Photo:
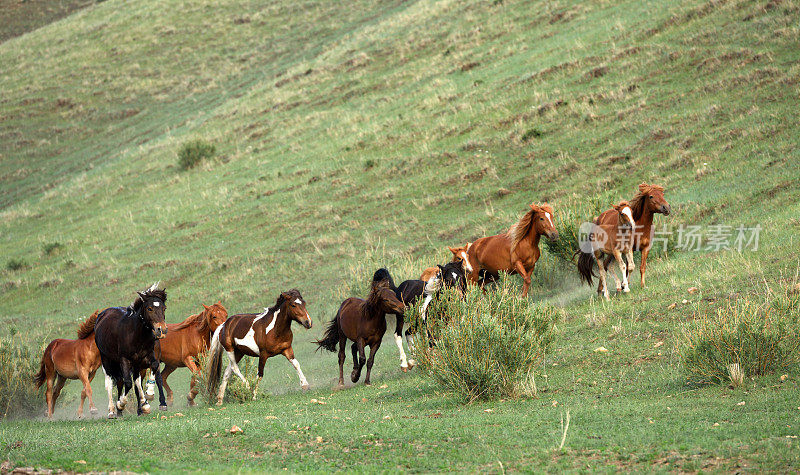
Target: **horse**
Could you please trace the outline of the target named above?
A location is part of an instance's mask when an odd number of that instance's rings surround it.
[[[467,252],[473,243],[469,242],[466,245],[455,248],[447,246],[448,248],[453,254],[452,262],[462,262],[465,272],[472,272],[472,267],[467,256]],[[440,269],[437,267],[428,267],[422,273],[419,280],[426,282],[432,277],[438,274]]]
[[[619,265],[622,276],[622,286],[614,273],[614,278],[617,282],[617,289],[626,293],[630,291],[627,276],[628,266],[633,264],[632,246],[635,223],[629,202],[623,201],[600,215],[594,222],[586,243],[582,243],[575,255],[578,255],[577,267],[582,279],[586,281],[588,285],[592,285],[593,265],[596,260],[598,264],[600,282],[598,288],[598,294],[602,293],[605,299],[609,301],[609,294],[606,279],[605,265],[601,263],[601,256],[606,255],[613,255]],[[628,264],[623,262],[622,253],[626,253]]]
[[[652,226],[655,213],[667,216],[671,213],[671,207],[664,197],[664,187],[657,185],[650,185],[646,183],[641,183],[638,188],[639,192],[629,201],[633,217],[636,224],[633,235],[633,251],[641,251],[640,276],[641,287],[645,288],[645,275],[646,263],[652,243],[654,232]],[[604,264],[606,270],[608,268],[613,256],[607,256]],[[634,270],[635,266],[630,259],[627,270],[628,274]]]
[[[438,266],[440,272],[426,283],[423,290],[424,300],[420,310],[420,314],[423,324],[427,324],[427,309],[429,305],[434,299],[438,298],[439,294],[443,288],[456,288],[462,296],[466,291],[467,281],[463,266],[455,262],[451,262],[443,266]]]
[[[138,296],[132,304],[126,308],[120,307],[107,308],[99,313],[95,326],[95,340],[100,354],[109,401],[108,418],[115,418],[121,415],[128,401],[127,394],[134,385],[137,398],[137,414],[149,413],[150,407],[145,399],[141,383],[142,374],[148,368],[153,372],[159,391],[159,409],[167,410],[159,368],[160,362],[155,353],[155,348],[157,340],[165,337],[168,331],[165,321],[166,302],[167,296],[165,289],[159,289],[154,284],[144,292],[137,292]],[[115,381],[117,388],[118,400],[115,405],[113,397],[113,385]]]
[[[292,289],[279,295],[274,306],[266,309],[261,314],[238,314],[230,317],[216,329],[213,335],[209,352],[207,388],[209,394],[217,393],[217,406],[222,404],[228,381],[232,372],[238,376],[249,390],[250,386],[239,369],[238,363],[244,355],[259,358],[258,369],[258,378],[253,389],[253,399],[256,399],[258,386],[263,376],[265,363],[268,358],[282,353],[297,372],[302,389],[307,390],[309,385],[294,354],[292,346],[293,336],[291,324],[294,320],[307,329],[312,329],[313,321],[306,309],[306,303],[298,289]],[[229,362],[220,384],[223,350],[225,351]]]
[[[355,384],[360,378],[361,372],[366,361],[367,369],[364,385],[370,385],[370,376],[375,356],[380,346],[386,330],[386,313],[402,314],[405,308],[404,304],[390,287],[386,279],[372,284],[370,293],[366,300],[353,297],[344,300],[334,318],[328,326],[322,339],[315,342],[319,347],[331,352],[335,352],[338,343],[339,380],[338,389],[344,388],[343,369],[345,358],[345,346],[348,340],[354,341],[351,349],[354,365],[350,380]],[[365,355],[365,346],[370,346],[369,360]]]
[[[194,400],[198,392],[196,388],[196,376],[199,372],[196,359],[199,354],[208,350],[212,336],[216,329],[227,320],[228,312],[219,301],[211,306],[203,305],[203,311],[199,314],[190,316],[180,323],[176,324],[167,324],[168,334],[157,344],[157,351],[160,361],[164,363],[164,368],[161,373],[164,387],[167,393],[167,400],[170,406],[173,402],[173,392],[167,381],[168,376],[179,367],[186,367],[191,371],[190,390],[187,396],[189,406],[197,405]]]
[[[547,204],[539,205],[531,204],[530,209],[520,220],[509,229],[507,233],[480,238],[469,247],[467,254],[472,270],[469,275],[469,280],[480,285],[481,281],[481,270],[486,270],[485,275],[495,276],[499,270],[511,273],[519,273],[524,281],[522,296],[527,296],[534,267],[540,256],[539,242],[542,235],[554,241],[559,238],[553,222],[553,208]]]
[[[83,410],[85,399],[89,398],[89,408],[91,415],[99,412],[93,403],[91,383],[97,370],[101,365],[100,354],[94,339],[94,328],[99,309],[80,325],[77,332],[78,336],[77,340],[63,339],[55,339],[46,347],[41,362],[39,371],[33,376],[35,384],[38,389],[46,382],[46,392],[47,418],[52,419],[56,401],[66,381],[70,379],[79,379],[83,385],[79,407],[77,411],[78,418],[82,418],[84,414]]]
[[[389,288],[395,292],[395,296],[407,307],[411,305],[418,299],[422,297],[425,284],[423,280],[412,279],[402,282],[399,286],[395,286],[394,282],[388,270],[383,267],[374,273],[372,281],[373,285],[382,281],[387,281]],[[405,372],[414,367],[417,363],[412,359],[407,359],[402,342],[402,333],[404,325],[404,312],[395,314],[396,320],[396,327],[394,333],[394,339],[399,351],[401,363],[401,370]],[[406,331],[406,339],[410,349],[413,347],[413,336],[409,327]],[[437,266],[437,273],[439,269]]]

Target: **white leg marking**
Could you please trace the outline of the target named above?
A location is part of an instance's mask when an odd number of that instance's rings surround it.
[[[426,311],[429,304],[432,299],[432,295],[429,294],[425,296],[425,299],[421,308],[420,312],[423,322],[427,321],[426,320]]]
[[[408,333],[407,335],[406,333],[406,338],[407,342],[410,352],[414,352],[415,345],[414,338],[412,334]],[[417,362],[413,359],[409,359],[408,361],[409,365],[416,366]]]
[[[232,368],[232,370],[241,380],[245,385],[248,390],[250,387],[249,383],[246,380],[242,374],[235,359],[235,356],[233,352],[225,352],[228,356],[229,360],[229,364],[228,368]]]
[[[150,409],[150,406],[145,396],[145,392],[143,390],[141,382],[141,376],[138,376],[135,381],[136,388],[138,389],[140,397],[141,406],[144,413],[149,413]]]
[[[232,372],[232,366],[228,365],[224,372],[222,382],[219,389],[218,396],[218,404],[221,404],[224,396],[228,381]]]
[[[394,334],[394,339],[397,346],[399,350],[401,363],[401,368],[407,368],[408,366],[407,358],[404,350],[402,342],[402,338],[400,335]]]
[[[302,387],[307,388],[309,385],[300,367],[300,365],[297,359],[291,359],[290,362],[292,365],[296,370]]]
[[[105,379],[104,385],[107,391],[109,401],[108,406],[109,416],[116,416],[113,394],[113,379],[107,375],[105,370],[103,367],[103,371]]]

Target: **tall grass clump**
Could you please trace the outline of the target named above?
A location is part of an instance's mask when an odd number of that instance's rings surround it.
[[[763,302],[744,300],[727,304],[710,315],[702,315],[693,322],[683,326],[680,353],[684,368],[695,382],[702,383],[729,384],[736,387],[741,385],[745,377],[761,376],[800,364],[800,293],[787,291],[769,301]]]
[[[203,160],[213,158],[216,152],[216,147],[209,142],[203,139],[195,139],[186,142],[182,145],[178,153],[179,163],[180,169],[187,170],[197,165]]]
[[[542,240],[548,251],[564,261],[572,263],[574,254],[580,248],[580,228],[582,223],[593,221],[603,210],[599,200],[592,198],[565,204],[555,209],[555,220],[554,224],[559,234],[559,239],[553,242],[548,239]]]
[[[232,373],[228,381],[224,401],[226,402],[245,403],[253,399],[253,388],[257,380],[258,359],[250,357],[243,357],[238,364],[239,368],[243,375],[250,385],[250,389],[247,388],[236,375]],[[217,391],[209,392],[207,365],[210,358],[209,352],[204,352],[199,354],[196,360],[198,362],[199,374],[196,375],[196,387],[198,390],[198,396],[209,405],[215,405],[217,400]],[[225,357],[222,371],[224,372],[224,365],[229,363]]]
[[[545,355],[555,336],[555,324],[560,313],[554,307],[534,304],[520,297],[508,278],[504,277],[485,294],[475,286],[469,286],[464,298],[454,290],[443,290],[438,301],[431,303],[427,312],[427,322],[423,326],[417,317],[415,322],[420,342],[414,352],[425,374],[441,385],[453,391],[466,401],[504,397],[534,396],[536,392],[534,369],[543,362]],[[419,316],[419,304],[408,310]]]
[[[0,418],[15,416],[30,415],[43,408],[43,399],[41,390],[37,389],[33,381],[33,375],[39,370],[40,356],[25,346],[20,345],[11,339],[0,339]]]

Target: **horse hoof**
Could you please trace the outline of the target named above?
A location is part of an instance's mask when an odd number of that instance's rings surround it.
[[[96,415],[98,413],[98,409],[94,407],[92,407],[91,409],[90,407],[90,412],[92,415]]]
[[[408,360],[408,368],[411,369],[417,365],[417,362],[414,360]]]
[[[78,412],[77,415],[78,419],[83,419],[84,417],[84,416],[83,412]]]
[[[218,398],[216,404],[218,406],[222,406],[223,402],[224,401],[220,398]]]
[[[168,409],[166,405],[159,405],[159,410],[163,411],[167,411],[167,409]]]
[[[309,385],[307,384],[303,385],[300,387],[305,391],[309,390]]]
[[[336,390],[336,391],[345,389],[345,385],[342,383],[340,383],[333,389]]]
[[[371,386],[371,382],[369,382],[365,381],[364,385],[367,386]]]
[[[193,399],[189,399],[187,398],[188,405],[191,407],[193,407],[197,405],[197,404]]]
[[[623,291],[624,293],[628,293],[630,292],[630,288],[624,288]]]
[[[141,412],[144,414],[150,414],[151,412],[151,408],[149,404],[144,404],[141,408]]]
[[[107,418],[110,419],[115,419],[117,418],[117,414],[114,412],[109,412]]]
[[[408,366],[401,366],[402,371],[405,373],[407,373],[409,368]]]
[[[351,373],[351,382],[356,383],[360,378],[360,372],[358,373],[355,372]]]

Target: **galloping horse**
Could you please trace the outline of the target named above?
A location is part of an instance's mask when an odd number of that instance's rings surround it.
[[[196,356],[208,350],[212,335],[218,327],[226,321],[228,314],[223,305],[219,301],[211,306],[203,305],[204,310],[199,314],[190,316],[182,322],[177,324],[167,324],[168,334],[158,342],[157,354],[160,350],[159,359],[165,364],[162,373],[163,386],[166,390],[168,403],[173,404],[173,392],[167,382],[168,376],[179,367],[188,367],[192,374],[190,382],[190,390],[187,397],[190,407],[196,404],[194,400],[198,392],[196,388],[196,376],[200,371],[196,362]]]
[[[258,371],[258,378],[253,389],[253,400],[257,395],[258,386],[263,375],[266,359],[282,353],[298,373],[302,389],[308,389],[309,385],[294,354],[292,346],[293,336],[290,323],[294,320],[307,329],[312,328],[312,320],[306,309],[306,303],[297,288],[279,294],[274,306],[259,314],[239,314],[232,316],[217,328],[213,335],[209,352],[210,357],[208,365],[208,392],[212,394],[217,391],[217,406],[222,404],[227,384],[232,372],[240,378],[249,390],[250,386],[239,369],[238,363],[244,355],[259,358]],[[223,349],[226,353],[229,362],[220,385]]]
[[[159,368],[160,363],[155,353],[156,342],[167,334],[167,326],[165,322],[165,304],[167,297],[165,289],[158,289],[156,283],[144,292],[137,292],[138,296],[128,308],[117,307],[107,308],[98,315],[95,327],[95,340],[101,356],[102,365],[105,376],[105,385],[109,399],[109,419],[121,415],[127,403],[127,395],[134,383],[137,400],[137,414],[149,413],[150,408],[145,399],[141,384],[141,376],[148,367],[154,374],[159,391],[160,409],[167,410]],[[113,381],[117,386],[118,400],[115,407],[113,396]]]
[[[467,254],[472,270],[469,275],[470,282],[478,283],[482,280],[480,270],[485,270],[487,275],[496,275],[498,271],[505,271],[511,273],[520,273],[524,281],[522,296],[527,296],[534,267],[540,256],[539,241],[542,234],[552,240],[558,239],[558,235],[553,222],[553,208],[547,204],[539,205],[531,204],[530,209],[517,223],[512,226],[507,233],[480,238],[470,245]]]
[[[346,299],[341,305],[335,317],[328,326],[322,340],[315,341],[320,347],[334,353],[338,343],[339,379],[338,388],[344,388],[343,367],[346,358],[345,347],[348,339],[354,341],[351,350],[354,362],[354,367],[350,377],[353,383],[358,381],[365,362],[367,366],[367,371],[364,383],[370,385],[370,376],[375,356],[380,346],[386,330],[386,313],[400,314],[404,313],[404,305],[396,296],[395,292],[390,288],[387,279],[372,284],[372,289],[366,300],[353,297]],[[370,346],[369,360],[365,355],[365,346]]]
[[[427,281],[423,291],[424,300],[420,310],[420,315],[424,325],[427,321],[427,309],[432,300],[436,299],[443,288],[456,288],[463,296],[466,291],[466,277],[462,266],[452,261],[444,266],[438,266],[440,272],[434,277]]]
[[[56,401],[67,379],[79,379],[83,385],[80,403],[77,413],[79,418],[83,418],[83,411],[84,401],[88,396],[90,413],[95,415],[98,411],[93,402],[91,383],[95,374],[101,363],[100,354],[94,339],[94,327],[99,311],[95,311],[93,315],[81,324],[78,330],[78,339],[74,340],[64,339],[53,340],[47,347],[42,358],[39,371],[33,378],[38,389],[45,381],[47,385],[46,391],[47,417],[52,418]]]
[[[452,262],[461,262],[465,272],[472,272],[472,267],[466,254],[473,243],[469,242],[465,245],[457,248],[449,247],[448,248],[453,254]],[[426,282],[432,277],[438,274],[440,270],[439,267],[430,267],[425,269],[421,275],[419,280]]]
[[[411,305],[419,298],[423,295],[423,290],[425,286],[425,282],[421,280],[412,279],[404,281],[398,286],[395,285],[389,272],[386,268],[381,268],[374,273],[372,281],[373,285],[386,280],[390,289],[394,291],[397,298],[407,307]],[[394,333],[394,339],[399,351],[402,371],[406,372],[417,364],[413,359],[407,359],[402,342],[402,337],[405,317],[404,312],[395,313],[396,321],[396,327]],[[406,332],[406,337],[410,350],[413,346],[413,338],[410,328]]]
[[[630,205],[627,201],[623,201],[600,215],[594,222],[586,243],[581,243],[581,248],[575,253],[579,256],[577,264],[581,278],[591,285],[593,275],[592,270],[594,262],[597,261],[600,281],[597,292],[602,293],[605,299],[609,301],[609,294],[606,279],[605,265],[601,264],[601,257],[611,255],[617,260],[622,276],[622,286],[613,272],[611,272],[617,282],[617,291],[621,290],[626,293],[630,291],[627,274],[633,265],[633,232],[635,224]],[[622,258],[622,253],[626,253],[627,265]]]
[[[633,251],[641,251],[640,275],[642,288],[645,288],[645,275],[646,263],[652,243],[654,232],[652,226],[655,213],[659,213],[668,216],[671,212],[671,207],[664,197],[664,187],[657,185],[650,185],[642,182],[638,187],[639,191],[630,201],[633,218],[636,224],[633,235]],[[612,256],[607,256],[604,265],[607,270],[612,260]],[[628,272],[633,271],[632,259],[628,264]]]

